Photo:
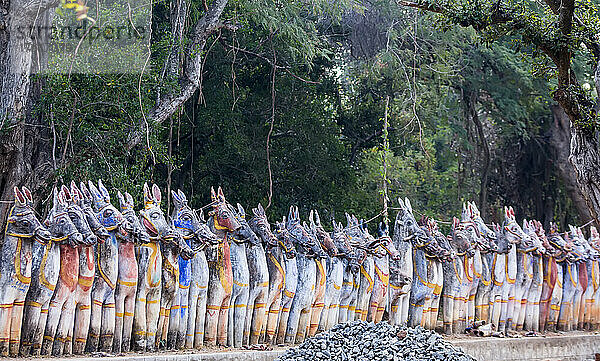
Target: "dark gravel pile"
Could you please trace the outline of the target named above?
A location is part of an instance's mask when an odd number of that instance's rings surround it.
[[[334,360],[371,361],[428,361],[433,360],[456,361],[474,361],[475,359],[446,341],[438,334],[419,327],[415,328],[409,328],[389,325],[386,321],[377,324],[359,321],[349,323],[339,324],[330,330],[307,340],[297,347],[288,350],[277,360],[284,361]]]

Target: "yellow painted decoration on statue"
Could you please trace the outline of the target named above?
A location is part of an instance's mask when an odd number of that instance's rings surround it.
[[[270,253],[269,252],[269,257],[270,259],[278,270],[282,275],[282,282],[278,285],[278,289],[280,290],[284,287],[286,279],[286,275],[285,271],[281,265],[275,257]]]

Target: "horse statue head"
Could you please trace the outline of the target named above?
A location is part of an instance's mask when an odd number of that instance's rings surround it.
[[[44,244],[52,238],[52,234],[46,228],[37,217],[33,209],[33,201],[31,193],[27,187],[22,187],[20,190],[18,187],[14,187],[14,202],[12,207],[9,212],[5,233],[6,235],[21,238],[34,238]]]
[[[71,183],[71,189],[75,202],[84,212],[88,225],[97,237],[100,242],[103,242],[110,237],[110,235],[105,227],[100,222],[96,214],[92,208],[93,198],[90,192],[84,184],[86,183],[80,182],[79,190],[76,186],[74,180]]]
[[[67,213],[78,231],[83,236],[82,245],[89,246],[96,244],[98,242],[98,238],[92,230],[87,220],[87,218],[83,210],[79,207],[78,202],[81,196],[79,192],[76,188],[72,189],[73,193],[65,186],[63,185],[60,192],[67,205]]]
[[[377,235],[378,247],[375,249],[382,249],[383,252],[378,253],[383,256],[388,255],[393,259],[398,261],[401,257],[401,255],[395,246],[389,234],[389,228],[385,222],[381,222],[378,224]]]
[[[239,243],[248,242],[251,246],[259,244],[260,240],[250,226],[246,218],[246,214],[244,208],[237,202],[237,210],[230,206],[231,210],[234,215],[240,226],[237,230],[233,232],[232,237]]]
[[[93,182],[88,181],[88,186],[93,198],[94,209],[97,217],[100,222],[109,232],[114,231],[116,235],[119,235],[125,238],[128,232],[132,231],[132,226],[125,219],[121,213],[111,203],[110,194],[103,184],[101,178],[98,182],[98,187],[95,186]]]
[[[117,195],[119,200],[120,211],[125,219],[131,226],[131,230],[129,233],[131,237],[126,237],[124,241],[128,241],[140,244],[148,243],[150,242],[150,238],[146,230],[143,226],[136,214],[134,207],[134,201],[132,196],[126,191],[124,195],[119,191]]]
[[[600,235],[597,230],[595,226],[591,225],[590,228],[590,237],[588,241],[591,246],[598,251],[600,251]]]
[[[211,187],[211,202],[213,209],[210,213],[213,223],[209,226],[214,227],[216,232],[224,233],[225,234],[234,232],[240,228],[241,226],[235,215],[232,211],[232,209],[227,203],[221,187],[219,187],[217,192]]]
[[[400,237],[404,241],[411,241],[416,246],[424,246],[429,240],[429,238],[425,231],[419,226],[413,214],[412,206],[408,198],[403,200],[399,198],[398,201],[400,208],[395,220],[394,229],[394,237]]]
[[[249,224],[254,233],[261,239],[265,247],[268,248],[276,247],[278,244],[278,240],[277,236],[273,233],[265,211],[262,205],[259,203],[257,207],[252,209],[253,217],[249,222]]]
[[[505,219],[502,227],[504,235],[511,244],[516,244],[518,248],[522,250],[527,252],[533,250],[535,247],[531,239],[523,230],[516,221],[514,211],[512,207],[505,207]]]
[[[475,253],[475,249],[472,243],[468,232],[463,224],[457,217],[453,217],[453,221],[452,225],[451,234],[447,237],[456,253],[457,256],[461,256],[466,255],[472,257]]]
[[[487,225],[482,218],[479,210],[474,202],[467,202],[466,210],[475,227],[479,241],[481,251],[485,253],[496,252],[497,248],[496,239],[496,235]]]
[[[356,251],[350,244],[350,237],[346,232],[342,224],[332,220],[333,227],[332,238],[337,247],[338,251],[337,257],[343,257],[348,263],[349,268],[352,273],[356,273],[359,271],[360,267],[359,257]]]
[[[502,228],[499,224],[495,223],[492,223],[492,226],[493,230],[496,234],[496,247],[497,245],[496,253],[502,254],[506,254],[510,251],[511,245],[507,238],[502,230]]]
[[[53,190],[53,206],[44,222],[50,233],[53,242],[58,242],[67,244],[71,246],[77,246],[83,242],[83,236],[78,231],[75,225],[71,220],[68,213],[68,205],[63,196],[55,187]]]
[[[448,239],[439,229],[437,222],[432,218],[424,216],[421,221],[423,225],[427,228],[427,233],[434,239],[436,244],[439,246],[440,250],[436,256],[440,261],[452,261],[456,256],[456,252],[453,248]]]
[[[291,259],[295,257],[296,253],[290,232],[287,230],[285,221],[280,222],[276,222],[275,233],[278,245],[285,254],[286,258]]]
[[[161,208],[162,195],[159,187],[154,183],[151,190],[147,183],[144,183],[144,209],[140,211],[141,218],[141,222],[149,236],[151,241],[156,242],[160,241],[175,242],[178,236],[167,221]]]
[[[547,236],[548,242],[550,246],[547,250],[559,262],[562,262],[566,260],[571,259],[572,256],[571,251],[573,247],[573,244],[562,236],[558,229],[558,225],[554,222],[550,222],[549,232]]]
[[[576,263],[586,261],[588,257],[587,250],[583,244],[583,240],[581,239],[576,227],[572,226],[573,225],[568,225],[570,231],[566,235],[567,239],[572,243],[572,248],[570,254],[571,254],[570,261]]]
[[[546,252],[543,246],[543,242],[542,241],[538,236],[535,230],[535,227],[533,223],[528,221],[525,218],[523,221],[523,226],[522,228],[525,233],[529,236],[533,244],[534,248],[533,252],[535,253],[533,254],[539,255],[543,254]]]
[[[202,210],[199,215],[189,206],[187,198],[181,190],[176,191],[171,191],[174,207],[171,217],[172,225],[184,240],[191,240],[190,245],[193,250],[198,251],[206,247],[207,244],[218,244],[219,239],[209,228],[203,218]]]
[[[298,207],[291,206],[288,215],[286,222],[286,227],[295,246],[297,252],[301,253],[310,257],[325,257],[326,255],[316,239],[310,235],[306,228],[302,226],[299,215]]]
[[[321,224],[319,215],[316,210],[311,210],[309,215],[310,229],[313,235],[317,240],[323,249],[330,257],[334,257],[338,252],[337,248],[335,244],[331,238],[328,232],[326,232]]]

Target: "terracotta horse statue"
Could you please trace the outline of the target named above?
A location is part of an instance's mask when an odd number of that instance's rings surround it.
[[[492,324],[493,331],[498,331],[503,304],[506,305],[508,295],[506,278],[507,270],[507,256],[510,251],[512,246],[499,224],[493,223],[492,228],[496,235],[496,246],[497,248],[490,265],[491,273],[491,283],[492,287],[489,296],[489,316],[486,321]]]
[[[294,237],[287,228],[288,223],[285,217],[284,217],[282,222],[278,222],[278,224],[282,224],[292,242],[290,248],[290,252],[293,251],[294,257],[286,257],[284,261],[283,270],[285,275],[284,286],[282,292],[282,296],[276,336],[276,344],[283,344],[285,341],[285,337],[292,303],[296,293],[298,282],[298,269],[295,255],[297,254],[295,245],[296,241]],[[293,207],[290,207],[290,216],[293,212]]]
[[[512,296],[509,294],[508,303],[508,307],[506,315],[506,330],[522,329],[524,320],[527,300],[527,294],[531,285],[533,276],[533,259],[530,254],[537,249],[530,236],[526,234],[516,221],[513,208],[509,208],[508,218],[505,219],[504,232],[506,236],[515,241],[516,247],[516,259],[513,265],[510,255],[507,259],[508,267],[513,267],[516,263],[516,273]],[[513,279],[507,275],[507,279],[509,282]]]
[[[539,325],[540,305],[543,283],[543,264],[542,255],[546,252],[542,242],[538,236],[533,222],[524,220],[523,225],[523,229],[526,234],[528,234],[537,249],[530,253],[532,260],[532,281],[529,289],[527,292],[527,299],[523,329],[535,332],[539,332]]]
[[[205,345],[210,346],[218,345],[227,346],[228,313],[233,281],[232,268],[230,254],[229,239],[230,235],[241,227],[235,216],[226,202],[222,189],[219,186],[217,194],[211,187],[211,197],[213,209],[208,223],[211,231],[217,235],[220,241],[216,246],[211,246],[206,249],[209,268],[209,284],[205,325]]]
[[[249,298],[247,304],[246,316],[244,324],[244,332],[243,345],[254,345],[258,343],[261,333],[266,329],[265,324],[268,320],[265,312],[268,312],[267,303],[269,296],[270,276],[277,277],[276,273],[271,274],[269,271],[269,264],[273,261],[268,259],[265,249],[276,245],[276,239],[270,230],[266,214],[260,203],[257,208],[253,208],[253,217],[249,222],[252,231],[260,238],[261,242],[247,245],[246,253],[250,276],[249,279]]]
[[[459,320],[462,306],[464,305],[464,301],[461,297],[461,292],[465,279],[464,262],[465,256],[473,256],[475,251],[468,234],[458,218],[454,217],[453,220],[451,233],[448,238],[452,251],[456,255],[451,262],[443,262],[443,273],[444,285],[442,290],[443,330],[445,334],[457,333],[462,331]]]
[[[591,307],[593,303],[593,295],[594,291],[593,278],[597,276],[594,272],[594,261],[598,259],[599,253],[592,247],[583,234],[581,228],[577,226],[576,230],[578,235],[578,239],[585,250],[585,260],[580,266],[578,271],[579,275],[579,282],[582,294],[580,295],[579,308],[574,310],[575,324],[578,330],[584,330],[585,325],[586,310],[588,317],[591,316]]]
[[[331,237],[338,251],[335,257],[329,257],[327,260],[327,279],[325,296],[324,301],[324,307],[319,326],[319,331],[326,331],[330,329],[338,322],[339,314],[339,307],[341,302],[343,281],[346,273],[346,278],[353,278],[353,275],[358,273],[360,266],[353,248],[349,242],[349,237],[346,233],[342,224],[338,223],[332,220],[333,230]]]
[[[582,330],[589,330],[593,314],[592,310],[595,302],[595,296],[594,294],[598,287],[597,282],[598,273],[597,266],[597,262],[599,255],[598,251],[592,246],[591,242],[586,239],[582,232],[581,228],[577,227],[578,236],[586,250],[587,257],[585,264],[585,275],[582,274],[583,270],[579,270],[580,279],[580,283],[587,283],[582,295],[577,317],[577,329]]]
[[[480,249],[482,266],[480,281],[477,288],[475,298],[475,319],[486,321],[490,319],[489,310],[490,293],[493,287],[492,278],[492,267],[493,261],[497,254],[497,239],[496,235],[486,224],[482,218],[479,210],[474,202],[468,202],[468,212],[474,224],[481,243]]]
[[[483,270],[483,263],[481,254],[488,246],[472,220],[467,206],[464,203],[461,215],[461,223],[465,226],[465,230],[468,234],[475,249],[475,254],[471,257],[465,256],[464,262],[465,278],[464,286],[461,297],[464,297],[464,303],[461,316],[459,318],[462,324],[464,317],[465,326],[470,327],[475,320],[475,298]]]
[[[427,233],[434,238],[440,249],[436,255],[426,255],[428,280],[431,291],[430,299],[425,301],[423,312],[423,318],[421,323],[425,329],[435,330],[437,324],[438,314],[440,299],[444,283],[443,267],[442,264],[446,262],[452,262],[456,255],[448,239],[439,229],[436,221],[428,217],[424,217],[423,222],[427,229]]]
[[[356,301],[355,316],[355,320],[361,320],[366,321],[368,315],[369,303],[374,287],[375,281],[375,269],[372,251],[377,246],[377,242],[373,236],[369,233],[365,223],[361,219],[360,223],[355,216],[352,216],[354,224],[359,226],[355,228],[363,235],[357,236],[354,238],[363,239],[361,243],[357,244],[357,251],[363,253],[360,267],[360,274],[358,291],[357,292],[358,296]]]
[[[419,226],[412,212],[412,207],[407,197],[406,200],[398,199],[400,209],[395,219],[394,228],[393,242],[401,256],[399,260],[390,260],[390,284],[389,297],[390,323],[398,325],[406,325],[408,321],[410,293],[413,281],[413,251],[412,240],[422,243],[426,243],[428,239],[427,235]]]
[[[338,251],[336,246],[328,232],[326,232],[320,222],[320,219],[317,212],[312,209],[309,216],[309,221],[310,223],[308,228],[313,236],[319,243],[323,251],[323,256],[319,258],[315,258],[316,271],[316,282],[314,295],[314,299],[311,312],[311,317],[309,323],[309,330],[308,335],[312,337],[312,336],[316,335],[319,323],[324,306],[324,301],[326,288],[327,278],[326,263],[328,258],[335,257]]]
[[[30,286],[33,256],[32,251],[34,240],[41,243],[45,244],[51,240],[51,234],[36,216],[33,210],[33,201],[30,191],[25,187],[20,188],[14,187],[14,203],[8,215],[4,238],[1,248],[0,263],[0,288],[2,292],[0,299],[0,355],[6,356],[10,354],[13,357],[18,355],[20,342],[23,311],[26,296]]]
[[[511,328],[516,291],[517,265],[517,247],[521,242],[524,234],[515,219],[514,210],[510,207],[504,207],[505,219],[501,229],[504,236],[511,245],[509,250],[505,257],[505,271],[503,287],[502,291],[500,317],[498,323],[498,331],[505,333]]]
[[[421,219],[420,227],[427,237],[427,241],[425,242],[418,238],[413,238],[411,242],[413,246],[413,282],[411,288],[409,300],[409,317],[408,322],[411,327],[421,326],[426,327],[425,320],[428,320],[428,314],[436,287],[439,278],[443,277],[433,266],[433,260],[439,257],[446,257],[448,252],[441,248],[436,237],[427,223],[426,217]]]
[[[588,330],[597,331],[600,324],[600,290],[599,292],[600,284],[600,260],[596,259],[593,262],[593,268],[591,280],[591,286],[593,287],[593,291],[591,305],[589,309],[590,316],[586,318],[585,322],[586,322],[585,328]],[[600,235],[595,226],[590,226],[590,233],[589,244],[598,252],[600,252]]]
[[[538,327],[540,332],[545,332],[548,317],[548,313],[553,289],[555,287],[557,271],[557,265],[554,256],[558,254],[559,250],[549,242],[548,238],[542,225],[538,220],[532,221],[534,228],[536,234],[542,243],[545,251],[542,256],[542,272],[543,276],[542,283],[542,288],[539,306],[539,325]]]
[[[82,234],[87,241],[79,246],[79,274],[74,297],[75,305],[74,312],[75,327],[69,327],[67,339],[73,339],[72,346],[73,353],[78,354],[83,354],[86,345],[89,328],[91,308],[91,295],[96,267],[96,258],[94,249],[97,241],[104,242],[111,236],[106,228],[102,225],[92,207],[93,200],[91,194],[82,182],[79,188],[72,181],[71,186],[71,193],[74,203],[82,210],[85,220],[79,221],[80,217],[73,217],[73,211],[69,213],[74,221],[77,228]],[[71,343],[67,342],[63,353],[67,354],[71,353]],[[96,239],[90,238],[92,232]]]
[[[358,294],[360,285],[361,275],[361,268],[366,259],[367,254],[363,247],[365,234],[359,229],[360,225],[355,217],[350,217],[350,215],[346,214],[347,223],[344,231],[349,239],[349,245],[352,247],[353,257],[355,261],[356,270],[352,269],[349,264],[346,264],[341,291],[338,315],[338,323],[344,323],[355,319],[355,311],[358,300]]]
[[[380,222],[378,226],[377,235],[377,243],[372,249],[372,255],[374,262],[374,267],[375,273],[373,291],[370,298],[367,315],[367,321],[376,323],[381,322],[385,308],[385,304],[386,296],[389,285],[389,259],[399,260],[400,254],[396,248],[389,235],[387,224]]]
[[[274,343],[277,329],[282,297],[286,283],[286,279],[287,275],[285,269],[286,259],[290,258],[293,259],[296,254],[289,231],[285,227],[285,222],[276,222],[274,233],[273,233],[263,208],[259,203],[258,207],[253,209],[254,218],[251,221],[251,227],[261,239],[264,246],[269,277],[264,319],[261,334],[266,344],[270,344]]]
[[[84,196],[73,186],[70,192],[66,186],[62,186],[59,196],[66,202],[68,215],[78,231],[82,236],[82,242],[76,245],[60,244],[60,274],[57,287],[50,302],[44,335],[40,354],[47,355],[51,353],[55,356],[69,354],[73,351],[78,354],[83,352],[85,346],[90,317],[90,304],[89,291],[94,278],[94,263],[95,259],[92,246],[96,243],[98,238],[93,232],[88,222],[87,217],[79,205]]]
[[[230,236],[230,255],[232,268],[233,280],[232,292],[230,302],[228,336],[228,345],[238,348],[242,346],[242,342],[244,338],[244,331],[249,295],[249,289],[250,279],[246,248],[259,244],[260,240],[251,228],[246,218],[246,214],[244,209],[238,202],[237,207],[237,212],[232,206],[232,212],[241,226]]]
[[[316,238],[312,237],[308,231],[301,225],[299,216],[298,207],[290,209],[286,227],[295,243],[295,247],[297,252],[296,259],[298,270],[298,282],[295,295],[291,305],[284,342],[288,344],[300,343],[304,341],[310,320],[310,314],[314,298],[314,292],[316,281],[316,263],[314,259],[324,257],[325,253]]]
[[[176,338],[175,347],[179,349],[184,347],[189,348],[200,347],[203,343],[204,332],[203,334],[206,306],[206,295],[208,283],[208,266],[204,252],[204,248],[209,244],[217,244],[219,240],[216,235],[212,233],[204,220],[202,211],[198,214],[192,210],[184,193],[180,190],[176,192],[172,191],[172,196],[174,207],[171,219],[173,228],[195,253],[193,258],[188,260],[180,255],[178,260],[179,270],[179,292],[171,308],[169,323],[169,338]],[[177,336],[172,334],[177,328]]]
[[[141,222],[149,236],[150,242],[141,244],[138,249],[138,281],[134,315],[133,338],[135,349],[141,351],[154,351],[156,347],[158,324],[161,308],[161,302],[163,259],[160,242],[170,242],[178,237],[170,225],[166,220],[163,212],[160,207],[162,198],[160,189],[155,183],[151,190],[145,182],[144,187],[144,209],[140,211]],[[161,310],[164,316],[165,310]]]
[[[92,301],[90,327],[86,349],[89,353],[99,349],[104,352],[111,352],[113,347],[115,323],[115,290],[118,277],[119,263],[119,237],[124,238],[131,229],[131,225],[126,221],[121,213],[110,202],[110,195],[100,179],[97,188],[91,181],[87,182],[94,201],[94,209],[100,222],[109,232],[110,236],[106,241],[97,244],[96,249],[97,264],[96,275],[92,289]]]
[[[161,238],[160,243],[162,258],[162,286],[160,302],[160,310],[156,343],[157,347],[165,346],[170,349],[175,347],[179,331],[180,317],[179,309],[175,309],[175,314],[171,317],[171,310],[178,299],[180,287],[180,280],[179,257],[189,261],[194,256],[194,252],[179,233],[178,235],[169,224],[175,237]]]
[[[21,356],[39,355],[48,313],[49,304],[57,284],[60,270],[60,252],[59,247],[60,243],[80,244],[83,239],[68,215],[68,208],[63,198],[58,194],[58,190],[54,187],[53,194],[53,206],[44,222],[44,224],[51,233],[51,239],[47,242],[34,242],[32,248],[33,259],[32,264],[32,281],[26,298],[20,352]]]
[[[557,330],[563,295],[564,275],[564,271],[569,263],[574,262],[575,256],[571,251],[573,250],[573,244],[569,241],[567,237],[563,238],[556,224],[551,222],[548,237],[549,244],[556,250],[552,255],[553,259],[549,261],[549,265],[544,268],[547,272],[545,278],[554,278],[554,283],[552,288],[547,319],[547,329],[552,332]],[[556,265],[556,275],[552,271],[552,260]],[[551,281],[547,282],[552,285]]]
[[[579,266],[585,262],[586,258],[585,250],[580,241],[576,230],[573,226],[569,226],[571,231],[566,235],[573,245],[570,252],[571,256],[563,265],[563,294],[560,306],[560,311],[558,321],[558,328],[563,331],[571,331],[576,327],[575,318],[575,310],[579,309],[579,302],[583,291],[579,283],[580,279],[579,274]]]
[[[119,190],[118,195],[120,210],[124,218],[131,226],[131,230],[126,237],[119,237],[119,244],[118,255],[119,259],[118,276],[115,294],[115,329],[113,345],[113,353],[129,352],[133,327],[133,321],[139,273],[138,268],[138,263],[136,258],[135,245],[145,244],[150,242],[150,237],[141,223],[135,212],[133,197],[127,192],[123,195]]]

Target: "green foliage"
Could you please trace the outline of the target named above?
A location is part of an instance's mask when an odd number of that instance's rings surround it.
[[[387,178],[392,208],[397,206],[396,197],[409,197],[416,211],[445,221],[458,214],[463,201],[478,199],[482,166],[482,152],[466,102],[474,94],[474,108],[480,114],[492,152],[489,209],[520,202],[525,216],[537,216],[533,199],[514,193],[514,188],[533,189],[540,179],[522,174],[534,161],[527,156],[541,153],[533,144],[542,143],[550,118],[547,80],[533,77],[530,63],[513,50],[520,46],[511,32],[503,42],[486,43],[474,30],[445,25],[451,31],[439,32],[440,23],[434,17],[395,6],[395,2],[383,0],[369,3],[318,1],[314,2],[261,0],[253,1],[237,0],[229,4],[223,21],[239,25],[236,32],[224,32],[209,39],[202,79],[202,87],[173,118],[162,124],[149,124],[144,146],[129,151],[124,147],[130,130],[148,113],[161,91],[179,87],[175,81],[161,76],[162,68],[171,44],[168,3],[159,2],[153,10],[150,70],[140,78],[136,75],[44,75],[45,85],[37,110],[55,130],[56,182],[102,178],[112,192],[127,190],[141,202],[143,181],[157,182],[163,190],[182,188],[195,208],[209,203],[210,186],[223,186],[228,201],[249,207],[268,203],[269,185],[266,143],[274,113],[270,143],[273,195],[269,216],[275,220],[285,215],[289,206],[296,203],[305,215],[310,208],[318,208],[325,220],[332,216],[342,221],[345,210],[368,219],[381,211],[382,160],[385,154],[388,163]],[[479,22],[484,11],[467,2],[440,2],[455,11],[456,21]],[[561,213],[573,213],[555,174],[544,185],[544,189],[555,198]],[[363,56],[351,55],[362,35],[384,45]],[[385,98],[389,97],[389,148],[382,144]],[[544,26],[548,14],[520,6],[513,11],[536,11],[536,18],[529,23]],[[190,20],[203,16],[202,3],[191,2]],[[372,32],[359,32],[357,22],[372,20]],[[521,158],[515,159],[515,149],[528,149]],[[273,63],[277,64],[273,95],[272,88]],[[499,37],[503,29],[496,28],[489,36]],[[535,159],[535,164],[545,164],[545,159]]]

